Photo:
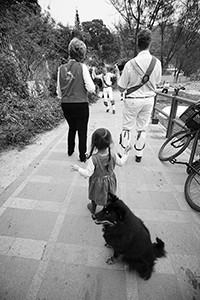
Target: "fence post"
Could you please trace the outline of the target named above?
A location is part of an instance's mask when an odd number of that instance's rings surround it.
[[[171,109],[170,112],[168,124],[166,135],[166,138],[170,137],[172,134],[174,124],[173,120],[175,119],[177,111],[178,103],[177,98],[176,100],[176,96],[175,95],[172,99]]]
[[[158,124],[158,118],[155,117],[156,106],[157,100],[157,93],[154,97],[154,105],[153,106],[151,118],[152,118],[152,124]]]

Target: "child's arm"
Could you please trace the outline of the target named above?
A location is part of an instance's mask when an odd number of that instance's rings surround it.
[[[88,160],[88,163],[86,168],[85,169],[78,166],[77,164],[71,165],[71,170],[74,171],[78,171],[80,174],[81,175],[85,177],[89,177],[93,174],[95,166],[94,165],[91,156]]]
[[[126,163],[128,156],[128,152],[132,149],[132,145],[130,143],[125,149],[123,154],[121,158],[118,156],[118,154],[115,155],[116,159],[116,165],[121,166],[122,166]]]

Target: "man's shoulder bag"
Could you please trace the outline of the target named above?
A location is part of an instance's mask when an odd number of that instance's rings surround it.
[[[142,78],[141,83],[138,85],[128,88],[125,95],[126,96],[133,92],[137,90],[149,81],[149,78],[155,66],[156,62],[156,57],[152,56],[152,58],[148,68],[146,72]],[[137,71],[138,67],[140,70],[140,68],[137,64],[135,60],[133,62],[133,66],[135,70],[139,73],[139,71]],[[142,71],[141,69],[141,71],[140,74]]]

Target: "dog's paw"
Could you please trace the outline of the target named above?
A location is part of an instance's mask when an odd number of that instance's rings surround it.
[[[111,265],[115,263],[116,261],[114,257],[113,256],[109,258],[108,258],[106,262],[107,264]]]

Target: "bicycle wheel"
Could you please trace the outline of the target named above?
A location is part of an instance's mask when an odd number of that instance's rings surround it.
[[[158,156],[161,161],[169,161],[173,159],[179,155],[186,149],[190,142],[193,137],[190,132],[191,131],[185,130],[184,130],[174,134],[164,142],[159,151]]]
[[[184,191],[186,200],[191,207],[197,211],[200,212],[200,175],[199,175],[193,171],[188,176],[185,183]],[[195,165],[196,171],[197,169],[200,173],[200,161],[196,167]]]

